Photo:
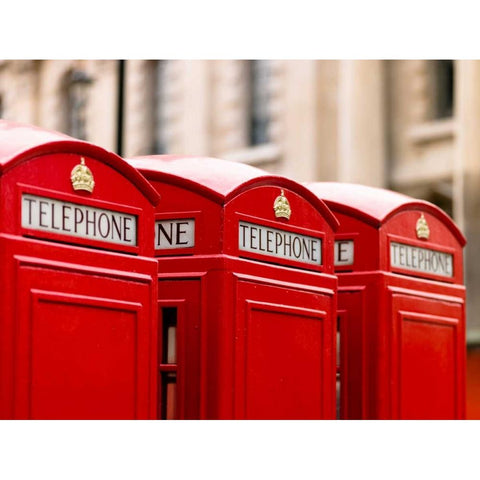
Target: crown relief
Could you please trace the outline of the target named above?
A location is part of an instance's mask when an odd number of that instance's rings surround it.
[[[71,173],[71,177],[72,186],[74,190],[84,190],[92,193],[95,184],[91,170],[85,165],[85,161],[84,157],[81,157],[81,163],[74,167]]]
[[[430,235],[430,230],[427,222],[425,218],[423,212],[420,218],[417,220],[416,227],[417,238],[422,239],[428,240]]]
[[[287,199],[284,194],[283,188],[280,195],[275,199],[273,207],[275,214],[275,218],[286,218],[288,221],[291,215],[291,210],[290,205]]]

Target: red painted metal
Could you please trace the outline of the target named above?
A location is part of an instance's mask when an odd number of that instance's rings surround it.
[[[347,255],[337,251],[336,268],[339,281],[338,309],[340,325],[341,365],[341,418],[350,419],[465,419],[465,288],[463,284],[463,248],[465,239],[458,228],[444,212],[432,204],[389,191],[360,185],[329,183],[311,183],[306,186],[330,207],[341,223],[335,241],[354,241],[354,256],[352,264],[338,265],[338,255]],[[429,238],[418,238],[415,225],[423,213],[430,232]],[[451,255],[451,265],[444,259],[446,269],[440,269],[439,255],[436,251]]]
[[[159,201],[159,195],[137,171],[116,155],[91,144],[29,126],[0,121],[0,245],[2,288],[0,294],[0,419],[111,419],[155,418],[156,414],[156,344],[157,264],[152,258],[154,205]],[[72,189],[71,172],[80,163],[82,156],[95,181],[93,192]],[[80,224],[86,228],[81,234]]]
[[[246,419],[335,418],[335,336],[336,278],[333,274],[333,233],[339,224],[328,208],[304,187],[286,178],[268,175],[261,170],[241,164],[208,158],[168,156],[157,156],[127,160],[147,178],[163,198],[156,208],[156,221],[163,221],[169,242],[157,243],[159,308],[177,306],[177,418]],[[274,237],[279,239],[283,232],[300,236],[312,246],[321,238],[323,262],[304,263],[295,258],[279,258],[272,255]],[[291,207],[291,219],[276,218],[273,206],[282,189]],[[187,223],[195,221],[194,241],[187,243]],[[243,248],[247,237],[257,249],[248,251]],[[273,233],[263,236],[259,228],[266,228]],[[174,238],[185,238],[171,249]]]

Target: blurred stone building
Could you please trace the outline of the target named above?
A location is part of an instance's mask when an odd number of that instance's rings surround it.
[[[435,203],[452,216],[467,237],[465,276],[467,287],[468,336],[469,416],[480,418],[480,391],[480,269],[480,71],[480,61],[422,60],[287,60],[126,60],[49,60],[23,61],[0,60],[0,117],[33,124],[87,140],[125,156],[161,153],[189,154],[221,157],[251,164],[301,181],[312,180],[351,182],[389,188]]]

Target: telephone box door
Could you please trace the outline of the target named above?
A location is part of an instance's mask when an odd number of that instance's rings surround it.
[[[147,264],[144,273],[139,268],[136,272],[112,268],[101,268],[102,254],[93,251],[85,254],[96,267],[75,262],[70,248],[53,246],[23,239],[1,238],[2,264],[12,281],[10,285],[3,286],[3,304],[14,311],[6,317],[14,319],[14,324],[4,325],[4,335],[14,339],[9,351],[4,352],[4,367],[13,363],[13,368],[3,370],[7,374],[10,370],[13,405],[12,418],[29,419],[121,419],[150,418],[150,404],[149,377],[151,370],[149,355],[153,325],[150,325],[151,293],[152,284],[147,273],[151,266]]]
[[[237,284],[236,351],[237,365],[244,365],[244,370],[236,371],[236,418],[257,419],[311,419],[334,418],[335,406],[334,402],[335,366],[327,360],[335,358],[331,351],[333,343],[332,337],[333,291],[318,289],[313,292],[293,286],[279,286],[260,284],[253,280],[238,278]]]
[[[401,292],[392,292],[392,320],[393,336],[396,340],[392,346],[393,359],[398,358],[398,364],[392,362],[392,375],[396,380],[393,385],[397,385],[396,398],[392,399],[392,408],[396,406],[397,412],[393,412],[394,418],[409,419],[445,419],[462,418],[465,414],[463,407],[465,400],[463,396],[464,387],[460,383],[462,379],[458,372],[464,370],[464,332],[461,331],[464,305],[459,298],[448,297],[428,298],[424,295],[418,296]]]

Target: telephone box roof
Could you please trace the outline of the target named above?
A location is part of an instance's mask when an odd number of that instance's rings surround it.
[[[411,210],[418,210],[431,213],[446,225],[462,246],[466,244],[465,237],[450,217],[440,208],[429,202],[413,198],[403,194],[389,190],[357,184],[332,182],[307,182],[303,184],[320,198],[325,201],[332,210],[352,215],[357,217],[377,228],[388,221],[394,215],[402,211]]]
[[[174,184],[197,192],[220,204],[224,204],[247,189],[267,185],[274,185],[287,188],[297,193],[311,203],[322,215],[335,231],[338,226],[338,221],[326,205],[301,184],[282,176],[272,175],[258,168],[237,162],[208,157],[168,155],[153,155],[130,158],[126,160],[150,179]]]
[[[155,206],[161,197],[150,184],[130,165],[117,155],[91,143],[73,138],[67,135],[33,126],[4,120],[0,120],[0,176],[21,163],[39,155],[62,153],[86,155],[102,161],[118,171],[132,182],[141,193]]]

